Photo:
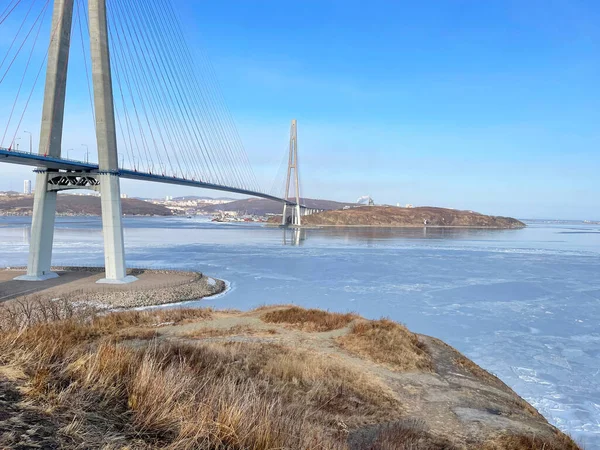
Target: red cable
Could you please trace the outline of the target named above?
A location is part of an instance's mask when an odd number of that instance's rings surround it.
[[[36,86],[45,63],[49,52],[49,47],[46,52],[45,56],[41,64],[36,77],[32,88],[26,103],[15,132],[12,142],[15,140],[23,120],[25,114]],[[56,32],[56,28],[52,33],[50,41],[52,41]],[[36,36],[36,42],[42,27],[40,23],[40,28]],[[30,55],[30,59],[32,54],[35,47],[35,42]],[[46,3],[45,10],[47,10],[48,0]],[[28,63],[29,66],[29,60]]]
[[[34,29],[43,12],[44,16],[48,5],[49,0],[47,0],[44,7],[33,24],[30,30],[17,51],[6,71],[0,80],[0,85],[4,80],[15,61],[26,42]],[[39,36],[39,29],[38,34]],[[42,22],[43,24],[43,19]],[[37,36],[36,39],[37,41]]]
[[[0,20],[0,25],[9,17],[14,10],[19,4],[21,1],[22,0],[18,0],[11,10],[9,11],[5,17]]]
[[[83,33],[79,9],[80,10],[80,2],[81,1],[77,0],[76,5],[76,14],[80,35],[82,51],[85,68],[87,85],[88,87],[88,92],[92,113],[94,123],[94,127],[96,127],[96,123],[94,105],[91,87],[90,82],[90,77],[87,60],[87,56],[85,51]],[[82,5],[81,9],[83,9]]]
[[[14,0],[11,0],[8,5],[7,5],[5,9],[0,15],[0,17],[4,15],[8,10],[10,7],[10,6]]]
[[[17,93],[15,100],[12,107],[11,111],[4,134],[1,143],[2,146],[4,144],[4,140],[8,131],[16,106],[27,72],[29,65],[30,65],[34,50],[42,27],[43,21],[42,19],[39,27],[31,50],[29,56]],[[48,0],[42,11],[44,15],[48,5]],[[41,12],[37,19],[32,28],[33,28],[41,16]],[[16,133],[15,136],[11,142],[10,146],[12,149],[12,144],[16,137]]]
[[[4,58],[0,64],[0,68],[3,66],[7,58],[15,43],[17,38],[21,31],[33,7],[37,0],[33,0],[29,9],[18,30],[14,37],[12,42]]]

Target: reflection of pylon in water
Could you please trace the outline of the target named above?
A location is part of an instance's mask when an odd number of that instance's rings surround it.
[[[292,207],[291,222],[294,225],[301,226],[300,193],[299,182],[298,163],[297,128],[297,122],[294,118],[291,123],[290,138],[289,157],[286,187],[284,195],[284,200],[289,200],[291,183],[292,181],[292,169],[294,172],[295,198],[296,207]],[[282,222],[282,226],[288,224],[287,217],[287,212],[288,204],[284,203]]]
[[[306,230],[302,228],[295,227],[290,229],[283,229],[283,245],[298,246],[302,245],[303,242],[306,238]],[[288,232],[290,234],[288,237]]]

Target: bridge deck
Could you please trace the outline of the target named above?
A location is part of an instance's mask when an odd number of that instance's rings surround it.
[[[0,147],[0,162],[57,170],[96,173],[100,170],[97,164],[48,156],[39,154],[6,149]],[[121,178],[170,184],[194,187],[240,194],[263,198],[295,206],[295,202],[260,192],[233,187],[220,185],[201,181],[156,174],[135,171],[127,169],[120,169],[119,174]]]

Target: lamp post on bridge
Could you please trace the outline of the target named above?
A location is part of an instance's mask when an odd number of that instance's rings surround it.
[[[29,134],[29,152],[31,155],[32,151],[32,133],[28,131],[24,131],[25,134]]]
[[[85,144],[81,144],[82,146],[86,148],[86,163],[89,163],[89,146]]]

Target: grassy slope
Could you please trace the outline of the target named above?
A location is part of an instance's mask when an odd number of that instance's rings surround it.
[[[290,307],[263,308],[250,313],[218,312],[208,309],[129,312],[98,316],[93,310],[73,308],[69,303],[38,300],[4,306],[0,311],[0,394],[4,413],[0,415],[0,446],[12,448],[20,445],[23,433],[45,448],[103,448],[246,449],[344,449],[348,448],[446,450],[464,448],[498,450],[524,449],[573,450],[579,448],[534,412],[528,411],[513,393],[509,400],[517,424],[526,423],[533,426],[527,434],[484,429],[485,433],[469,436],[471,443],[464,441],[464,430],[443,433],[426,419],[437,414],[435,409],[420,417],[409,401],[417,395],[414,385],[408,397],[400,397],[403,387],[393,383],[410,383],[419,372],[426,381],[440,371],[436,354],[442,351],[457,357],[448,347],[433,347],[400,325],[386,320],[371,322],[356,316]],[[459,365],[452,365],[451,376],[470,377]],[[495,379],[494,389],[503,391],[501,401],[512,392]],[[482,382],[474,375],[468,383]]]

